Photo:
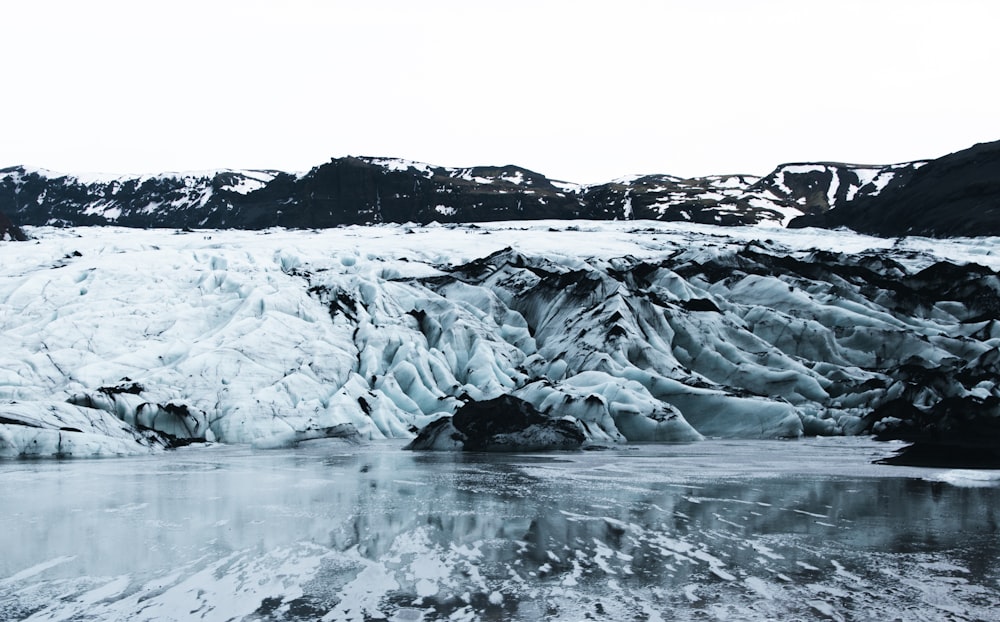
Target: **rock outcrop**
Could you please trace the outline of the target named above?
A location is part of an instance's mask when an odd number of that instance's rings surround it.
[[[450,450],[504,452],[570,450],[580,448],[587,438],[579,422],[571,416],[553,417],[544,415],[527,402],[511,395],[503,395],[490,400],[469,402],[458,409],[454,416],[439,419],[426,426],[406,448],[414,450]]]
[[[14,225],[4,213],[0,212],[0,241],[26,241],[27,237],[21,228]]]

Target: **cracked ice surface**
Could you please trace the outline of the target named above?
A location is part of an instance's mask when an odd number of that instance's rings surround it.
[[[960,487],[963,472],[871,465],[891,449],[866,438],[785,441],[717,441],[544,455],[420,454],[399,451],[400,441],[380,441],[360,447],[329,440],[312,441],[294,450],[256,450],[246,447],[188,448],[163,456],[93,461],[4,461],[0,469],[0,618],[15,620],[582,620],[733,620],[813,619],[996,620],[1000,585],[1000,543],[994,526],[1000,479],[979,474]]]

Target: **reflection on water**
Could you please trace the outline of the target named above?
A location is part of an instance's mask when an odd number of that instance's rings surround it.
[[[993,604],[1000,601],[1000,490],[993,480],[977,487],[956,486],[936,471],[868,464],[883,447],[861,440],[710,442],[679,446],[642,446],[610,451],[527,456],[410,453],[391,443],[357,447],[319,442],[298,449],[267,452],[236,448],[192,448],[152,458],[92,461],[0,462],[0,619],[262,620],[627,619],[999,619]]]

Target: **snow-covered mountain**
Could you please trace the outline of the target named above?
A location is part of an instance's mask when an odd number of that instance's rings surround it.
[[[88,175],[69,175],[38,168],[18,166],[0,170],[0,210],[22,225],[43,224],[62,226],[115,224],[136,227],[175,227],[222,218],[234,209],[234,200],[263,187],[280,175],[273,171],[243,171],[223,170],[136,176]]]
[[[21,225],[118,225],[134,227],[227,228],[257,229],[270,227],[319,228],[350,224],[457,222],[485,222],[516,219],[644,219],[729,225],[768,223],[787,224],[793,217],[824,212],[856,198],[872,196],[907,179],[921,163],[886,166],[865,166],[827,163],[782,165],[765,177],[746,175],[723,175],[686,179],[665,175],[636,176],[590,186],[559,182],[518,166],[450,168],[391,158],[340,158],[314,168],[305,174],[228,170],[149,176],[116,176],[72,175],[19,166],[0,170],[0,211]]]
[[[199,439],[276,446],[325,436],[404,437],[470,403],[509,396],[551,419],[574,422],[587,443],[696,440],[708,436],[747,438],[873,433],[995,447],[1000,413],[1000,259],[992,252],[997,240],[880,239],[841,232],[752,227],[725,229],[701,225],[578,220],[419,226],[386,225],[307,231],[177,231],[110,228],[29,228],[34,243],[0,246],[0,455],[98,455],[144,451]],[[779,184],[791,188],[793,171],[786,171]]]
[[[933,160],[915,170],[911,167],[891,172],[895,176],[882,192],[859,194],[856,199],[837,203],[835,209],[810,214],[796,219],[790,226],[835,228],[845,226],[857,231],[881,236],[926,235],[938,237],[1000,235],[1000,141],[982,144]]]

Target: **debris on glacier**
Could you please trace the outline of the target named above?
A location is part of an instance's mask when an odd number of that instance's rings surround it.
[[[571,450],[580,448],[587,437],[581,424],[571,416],[556,418],[547,417],[523,400],[510,395],[503,395],[491,400],[470,402],[462,406],[453,416],[441,418],[424,427],[419,434],[406,448],[414,450],[525,451]]]

